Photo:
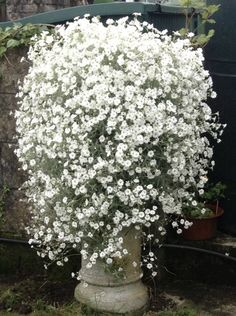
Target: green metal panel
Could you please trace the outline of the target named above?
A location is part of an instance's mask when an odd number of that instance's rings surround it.
[[[236,40],[236,22],[235,18],[236,8],[236,0],[207,0],[208,4],[220,4],[221,6],[215,17],[216,22],[215,29],[215,35],[206,47],[205,52],[206,62],[206,66],[209,70],[213,79],[214,87],[218,95],[212,105],[213,110],[220,112],[221,122],[228,124],[223,135],[222,143],[216,146],[215,151],[215,156],[216,164],[213,176],[215,180],[224,182],[227,186],[226,198],[223,205],[225,213],[221,221],[221,229],[229,233],[236,235],[236,211],[235,207],[236,203]]]
[[[84,16],[85,14],[89,14],[92,16],[108,16],[106,17],[115,16],[125,16],[133,14],[135,12],[145,14],[156,11],[158,6],[154,4],[140,3],[107,3],[97,4],[67,8],[59,10],[52,11],[41,13],[36,15],[23,18],[15,21],[7,22],[0,23],[0,27],[10,26],[14,23],[18,22],[22,24],[32,23],[33,24],[55,24],[62,23],[66,21],[70,21],[79,16]]]
[[[146,20],[152,23],[157,27],[162,29],[167,28],[171,30],[175,30],[178,29],[184,25],[184,17],[182,7],[174,7],[162,5],[158,5],[153,3],[147,3],[135,2],[133,3],[117,2],[105,3],[74,7],[53,11],[41,13],[36,15],[27,17],[14,21],[4,22],[0,23],[0,27],[4,28],[8,26],[12,26],[15,23],[28,24],[26,23],[39,24],[61,24],[67,21],[71,21],[78,16],[83,16],[88,13],[92,16],[101,16],[103,21],[104,20],[111,17],[116,19],[125,16],[129,16],[136,12],[141,14],[143,20]]]

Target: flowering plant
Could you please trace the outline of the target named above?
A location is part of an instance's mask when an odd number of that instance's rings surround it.
[[[70,248],[79,248],[83,258],[88,259],[88,268],[95,264],[98,258],[111,265],[115,258],[122,258],[129,255],[122,245],[121,231],[132,226],[141,231],[145,226],[143,243],[154,236],[148,231],[154,224],[161,234],[165,232],[161,214],[175,213],[181,214],[183,200],[194,200],[194,194],[188,189],[195,185],[198,189],[204,188],[206,171],[210,166],[213,151],[207,136],[217,139],[221,126],[218,122],[218,115],[212,113],[206,102],[207,97],[215,97],[208,71],[204,70],[202,49],[192,49],[190,40],[167,35],[167,31],[160,32],[146,22],[140,23],[136,17],[128,22],[128,17],[115,21],[108,19],[105,26],[97,17],[90,19],[86,18],[77,18],[65,26],[57,26],[54,35],[44,31],[29,50],[28,57],[32,64],[19,92],[19,110],[15,113],[19,147],[16,151],[23,168],[28,171],[28,180],[25,184],[27,197],[32,209],[32,222],[27,231],[32,235],[30,242],[39,242],[41,257],[47,256],[61,266],[67,260]],[[150,261],[147,268],[154,269],[154,255],[150,248]]]
[[[192,203],[185,206],[183,206],[182,211],[185,217],[189,219],[193,218],[199,218],[199,219],[212,217],[216,215],[218,211],[219,205],[219,199],[223,198],[226,187],[223,183],[219,182],[215,183],[217,184],[210,184],[208,183],[205,188],[205,190],[201,189],[197,192],[196,191],[195,198],[196,198]]]

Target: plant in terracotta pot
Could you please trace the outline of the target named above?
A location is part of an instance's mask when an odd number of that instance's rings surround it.
[[[209,186],[206,186],[205,191],[202,189],[199,190],[196,198],[187,205],[183,207],[183,215],[191,224],[187,225],[187,229],[183,229],[183,238],[190,240],[202,240],[209,239],[215,237],[217,230],[217,224],[218,218],[222,216],[224,211],[219,205],[219,200],[224,197],[224,193],[226,186],[220,182],[213,184],[209,184]]]
[[[158,242],[152,232],[153,226],[164,235],[163,213],[181,213],[184,198],[191,199],[190,189],[194,184],[197,188],[204,186],[202,178],[211,163],[213,151],[206,135],[217,140],[223,127],[218,121],[218,114],[213,114],[206,102],[207,98],[216,96],[212,88],[212,80],[203,65],[202,49],[193,49],[189,39],[169,36],[166,31],[160,32],[146,22],[140,22],[136,16],[131,21],[128,17],[117,20],[108,19],[105,26],[97,17],[85,17],[55,28],[55,33],[44,32],[30,49],[28,56],[31,66],[19,91],[19,109],[16,113],[16,126],[18,134],[18,146],[16,153],[24,170],[29,174],[25,185],[27,198],[32,211],[32,221],[27,230],[31,237],[30,242],[38,243],[38,252],[41,257],[47,257],[61,266],[70,259],[70,248],[78,249],[82,257],[82,269],[74,274],[81,282],[76,289],[75,297],[96,310],[118,313],[134,312],[136,316],[147,304],[147,290],[141,282],[141,265],[145,264],[154,277],[157,272],[156,255],[152,250],[152,242]],[[141,245],[147,246],[148,254],[141,262]]]

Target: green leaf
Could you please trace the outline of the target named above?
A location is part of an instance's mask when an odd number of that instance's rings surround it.
[[[2,46],[0,46],[0,56],[2,56],[6,51],[7,50],[6,47]]]
[[[215,32],[216,31],[212,29],[210,30],[209,31],[207,35],[208,38],[210,38],[214,36]]]
[[[210,24],[215,24],[217,22],[213,19],[209,19],[205,21]]]
[[[189,7],[191,4],[191,0],[181,0],[181,5],[184,6]]]
[[[209,15],[212,15],[218,11],[220,7],[220,5],[210,5],[206,7],[208,8],[207,9],[209,13]]]
[[[183,28],[178,31],[179,32],[181,36],[186,36],[188,34],[188,30],[185,28]]]
[[[201,46],[205,45],[208,41],[208,39],[206,35],[205,34],[201,34],[195,37],[194,38],[194,43],[195,43],[200,46]]]
[[[7,42],[7,48],[12,48],[20,45],[20,41],[13,39],[9,39]]]
[[[12,27],[13,30],[17,30],[21,28],[22,26],[22,24],[20,23],[14,23],[14,25]]]
[[[205,7],[206,5],[205,1],[203,0],[192,0],[192,2],[191,6],[195,8],[196,9],[200,9]]]
[[[10,33],[8,32],[1,32],[0,35],[0,42],[1,44],[3,40],[10,36]]]

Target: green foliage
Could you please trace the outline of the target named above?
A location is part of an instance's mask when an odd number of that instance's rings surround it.
[[[191,38],[192,44],[197,47],[204,47],[209,41],[213,36],[215,32],[214,29],[210,29],[206,34],[206,24],[215,24],[215,20],[211,17],[220,9],[220,5],[207,5],[205,0],[181,0],[181,4],[186,8],[184,9],[185,15],[185,27],[179,30],[181,36],[186,36],[189,32],[193,31],[196,35]],[[196,15],[198,15],[198,24],[197,28],[194,28],[194,19],[196,19]]]
[[[220,199],[225,197],[224,194],[224,193],[226,189],[226,184],[225,186],[222,182],[218,182],[215,184],[209,185],[209,186],[205,192],[201,197],[206,203],[213,203],[219,200]]]
[[[12,26],[13,27],[0,28],[0,58],[5,55],[8,49],[21,46],[27,46],[31,44],[33,42],[32,37],[39,34],[44,30],[48,30],[49,25],[39,24],[30,24],[22,25],[17,23]]]
[[[214,211],[206,207],[204,203],[199,202],[196,206],[188,205],[183,208],[183,214],[184,214],[186,218],[197,219],[208,218],[214,216]],[[204,213],[204,215],[202,211],[203,209],[205,210]]]
[[[82,314],[80,312],[81,309],[78,303],[76,302],[72,302],[74,303],[64,305],[60,307],[53,306],[48,304],[43,300],[38,300],[35,305],[33,309],[33,313],[30,315],[35,316],[82,316]]]
[[[184,308],[174,311],[162,311],[157,313],[156,315],[159,316],[199,316],[199,314],[195,309],[189,308]]]
[[[191,205],[187,205],[183,208],[183,212],[186,217],[189,218],[208,218],[212,216],[214,216],[217,211],[220,198],[224,198],[224,194],[226,187],[227,186],[220,182],[215,183],[217,184],[210,184],[205,188],[205,192],[201,195],[197,194],[196,192],[197,204],[196,206]],[[216,209],[214,210],[210,209],[207,205],[216,205]],[[202,211],[204,208],[204,215]]]
[[[81,304],[81,308],[80,313],[78,316],[120,316],[121,314],[112,313],[104,312],[100,312],[88,306],[83,304],[82,306]],[[124,316],[136,316],[134,315],[128,314],[124,314]]]
[[[20,294],[16,293],[14,293],[11,289],[7,289],[7,290],[2,293],[1,292],[0,301],[0,305],[4,307],[7,311],[10,311],[14,309],[19,303],[21,299],[21,298]]]
[[[8,194],[10,190],[7,185],[4,185],[2,189],[0,189],[0,225],[3,221],[4,214],[6,199]]]

